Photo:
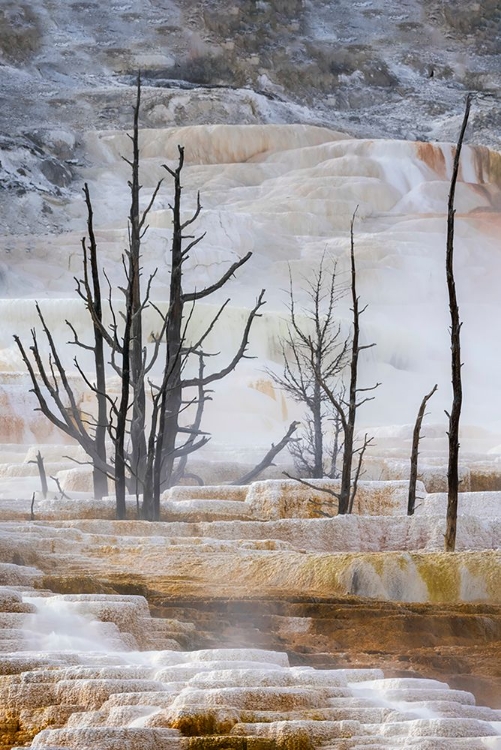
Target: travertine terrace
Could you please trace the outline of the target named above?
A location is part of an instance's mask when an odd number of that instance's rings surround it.
[[[249,351],[258,361],[243,361],[207,407],[205,426],[213,436],[207,456],[213,462],[222,454],[225,462],[252,463],[283,431],[291,418],[302,414],[275,389],[264,367],[281,368],[280,338],[285,328],[287,279],[290,267],[300,305],[305,282],[324,254],[337,263],[340,280],[347,279],[350,218],[357,204],[356,242],[360,297],[369,305],[361,326],[363,339],[376,344],[362,361],[361,383],[382,382],[376,397],[360,414],[360,430],[369,425],[377,441],[380,456],[407,456],[402,444],[409,444],[413,420],[422,396],[435,381],[440,388],[430,404],[425,448],[433,451],[429,467],[444,464],[445,432],[444,409],[449,408],[448,312],[443,274],[444,216],[452,158],[452,145],[353,139],[325,128],[302,126],[214,126],[146,130],[141,134],[143,201],[147,202],[158,179],[166,175],[161,163],[175,161],[178,143],[185,146],[187,163],[184,179],[186,215],[190,215],[199,189],[204,207],[195,231],[207,234],[185,265],[186,284],[195,287],[212,280],[231,262],[251,250],[254,256],[234,281],[212,300],[216,304],[230,295],[232,303],[221,328],[206,343],[221,355],[212,363],[214,368],[232,353],[239,340],[245,313],[261,288],[266,288],[267,303],[251,337]],[[462,447],[478,454],[471,458],[477,463],[490,450],[494,465],[501,440],[497,385],[501,374],[501,360],[495,347],[499,302],[496,280],[501,269],[498,250],[501,156],[483,147],[465,147],[457,197],[456,272],[462,312],[465,390]],[[37,298],[68,367],[68,376],[78,378],[73,364],[74,348],[66,346],[69,319],[82,334],[86,324],[83,306],[73,293],[75,275],[81,275],[80,241],[85,227],[85,207],[79,195],[66,204],[66,231],[54,236],[5,236],[3,287],[0,368],[4,382],[2,442],[61,442],[39,414],[33,412],[21,359],[11,337],[15,332],[26,341],[35,319],[33,299]],[[125,132],[90,132],[85,139],[88,164],[79,174],[90,183],[93,198],[101,261],[114,287],[122,282],[120,258],[127,235],[127,166],[123,160],[129,142]],[[144,275],[158,267],[152,294],[157,302],[166,298],[170,220],[170,188],[166,181],[152,211],[144,256]],[[193,337],[213,307],[200,304],[193,315]],[[340,325],[349,326],[349,298],[339,304]],[[374,467],[373,478],[391,478],[383,467]],[[154,311],[148,324],[153,332],[158,324]],[[82,367],[90,365],[81,352]]]
[[[34,748],[111,748],[243,748],[291,750],[321,748],[472,748],[476,750],[500,747],[500,711],[475,705],[474,696],[466,689],[452,688],[443,681],[400,671],[398,678],[385,675],[379,668],[350,664],[346,654],[333,652],[319,670],[303,664],[298,657],[308,660],[308,645],[319,639],[323,600],[302,607],[296,602],[295,617],[276,606],[282,597],[254,598],[246,618],[256,623],[256,609],[268,614],[269,640],[273,630],[291,650],[292,666],[286,652],[232,644],[246,636],[266,638],[266,631],[244,631],[242,601],[233,618],[233,631],[220,619],[210,644],[210,616],[195,622],[178,619],[184,596],[172,585],[162,605],[156,603],[156,617],[152,618],[144,596],[115,594],[108,581],[106,593],[52,594],[45,585],[105,588],[103,575],[77,576],[74,565],[65,576],[47,576],[33,566],[1,564],[0,579],[10,584],[1,588],[1,695],[2,749],[27,744]],[[408,623],[433,623],[432,613],[411,606],[407,612],[366,606],[362,614],[366,623],[389,623],[397,617]],[[57,536],[68,547],[82,536],[76,527],[46,526],[40,523],[32,529],[36,536],[47,541],[58,559]],[[346,616],[347,606],[364,609],[360,599],[339,599],[337,613],[331,596],[323,641],[328,644],[328,626]],[[468,628],[468,620],[478,620],[474,609],[454,612],[454,620]],[[185,613],[193,620],[197,596],[190,602],[184,597]],[[501,619],[494,609],[490,613],[490,629],[501,629]],[[378,638],[382,649],[391,653],[390,638]],[[133,524],[125,526],[119,540],[125,542]],[[131,586],[135,576],[122,575],[122,583]],[[198,600],[215,600],[214,590]],[[176,616],[163,616],[169,604]],[[31,542],[31,549],[42,549],[45,544]],[[226,647],[212,645],[223,637]],[[212,648],[196,648],[205,640]],[[359,639],[359,647],[368,639],[361,633]],[[435,632],[445,638],[435,623]],[[249,548],[260,549],[257,541]],[[149,538],[158,545],[158,536]]]

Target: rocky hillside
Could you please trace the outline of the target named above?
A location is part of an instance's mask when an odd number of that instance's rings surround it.
[[[42,216],[35,206],[13,217],[13,210],[27,190],[64,197],[84,156],[79,137],[84,130],[127,127],[130,123],[134,76],[141,68],[145,82],[143,124],[149,127],[214,123],[306,122],[326,125],[363,137],[385,137],[425,140],[455,140],[465,91],[472,90],[479,93],[471,122],[474,141],[497,148],[501,142],[501,110],[499,106],[501,13],[497,0],[367,0],[356,2],[349,0],[217,0],[113,0],[105,4],[85,1],[35,0],[29,3],[4,0],[0,9],[0,127],[2,226],[15,232],[59,228],[64,215]]]

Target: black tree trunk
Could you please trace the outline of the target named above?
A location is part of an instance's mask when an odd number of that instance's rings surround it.
[[[459,454],[459,426],[462,402],[461,360],[460,337],[461,325],[457,300],[453,267],[455,210],[454,206],[455,192],[459,169],[461,150],[468,121],[471,103],[471,95],[467,95],[464,117],[456,149],[451,180],[448,205],[446,260],[446,272],[451,320],[450,334],[451,338],[451,375],[453,394],[453,400],[449,420],[448,440],[449,444],[448,477],[448,497],[445,542],[445,551],[455,551],[458,502],[459,478],[458,464]]]

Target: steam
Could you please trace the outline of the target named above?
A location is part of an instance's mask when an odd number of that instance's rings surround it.
[[[23,601],[35,606],[37,611],[26,618],[24,629],[25,648],[32,651],[53,652],[91,652],[104,653],[117,651],[117,641],[120,637],[118,630],[114,625],[96,620],[75,611],[75,603],[67,601],[57,596],[45,597],[28,597],[24,596]],[[111,637],[109,632],[116,630],[117,636]]]

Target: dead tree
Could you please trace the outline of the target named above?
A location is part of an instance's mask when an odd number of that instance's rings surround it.
[[[162,382],[158,385],[152,384],[152,400],[153,404],[148,443],[148,456],[144,489],[143,516],[151,520],[158,520],[160,512],[160,494],[163,489],[172,486],[174,479],[179,480],[181,475],[176,470],[176,461],[197,450],[207,443],[209,437],[202,433],[200,427],[203,405],[208,398],[207,389],[211,384],[226,377],[246,355],[251,327],[263,304],[264,289],[259,295],[254,306],[249,313],[238,349],[229,363],[220,370],[207,374],[204,363],[209,354],[203,349],[206,341],[220,319],[229,301],[223,303],[202,334],[194,341],[189,341],[189,325],[196,302],[208,297],[223,287],[240,267],[250,259],[251,253],[233,263],[225,273],[214,283],[200,290],[189,292],[183,291],[183,266],[189,258],[190,251],[205,237],[185,234],[185,230],[195,222],[201,211],[200,198],[198,194],[196,208],[190,218],[182,222],[182,172],[184,165],[184,147],[178,146],[178,163],[175,169],[164,165],[174,181],[174,201],[170,207],[173,215],[173,231],[170,255],[171,260],[169,309],[165,320],[165,335],[166,351]],[[189,406],[196,406],[197,412],[194,423],[190,426],[181,425],[180,416]],[[190,357],[197,357],[199,361],[198,375],[192,378],[184,377]],[[186,394],[195,389],[197,394],[191,398]]]
[[[137,497],[143,492],[147,460],[146,445],[146,375],[155,363],[159,352],[158,342],[154,347],[148,363],[143,338],[143,312],[152,304],[150,299],[151,287],[156,271],[149,277],[144,294],[141,288],[141,250],[142,240],[148,228],[147,219],[156,199],[163,180],[159,180],[144,211],[140,212],[140,194],[142,187],[139,180],[140,159],[139,136],[139,119],[141,99],[141,81],[138,75],[136,99],[133,112],[133,131],[129,138],[132,144],[132,159],[122,157],[132,170],[129,185],[131,199],[128,222],[128,247],[122,260],[125,276],[125,283],[121,290],[124,297],[123,326],[120,336],[118,316],[114,311],[110,293],[109,303],[112,314],[111,334],[106,332],[105,337],[109,347],[112,365],[120,377],[121,386],[119,402],[109,400],[111,413],[108,431],[114,445],[115,489],[117,518],[125,518],[126,512],[125,498],[128,484],[133,484]],[[166,316],[161,315],[161,336],[166,326]]]
[[[356,285],[356,271],[354,233],[355,211],[350,224],[350,293],[351,291],[353,329],[348,346],[348,378],[347,397],[339,397],[326,380],[312,358],[311,365],[317,379],[326,395],[340,419],[343,437],[343,456],[341,476],[341,483],[338,500],[338,514],[351,513],[360,476],[364,454],[372,439],[365,435],[361,446],[355,448],[355,429],[357,412],[361,406],[374,398],[373,396],[359,395],[374,391],[381,383],[361,389],[358,384],[359,370],[359,359],[362,351],[372,348],[375,344],[364,345],[360,343],[360,318],[368,306],[360,308]]]
[[[82,239],[83,265],[83,279],[77,279],[77,292],[84,302],[91,315],[94,339],[94,344],[91,348],[94,358],[96,381],[93,389],[95,394],[97,407],[97,416],[94,429],[94,438],[96,451],[103,464],[106,464],[106,441],[108,422],[108,415],[106,393],[106,382],[103,328],[103,319],[101,285],[98,264],[98,253],[93,221],[93,209],[88,185],[84,184],[84,193],[87,210],[87,222],[88,240]],[[106,472],[94,464],[93,472],[94,494],[99,499],[108,494],[108,480]],[[80,340],[71,324],[67,322],[74,334],[74,344],[82,348],[87,348]]]
[[[461,360],[460,337],[461,325],[454,278],[454,244],[455,210],[454,206],[456,186],[459,170],[461,151],[469,116],[471,104],[471,94],[466,97],[465,111],[454,158],[448,201],[446,256],[446,274],[451,322],[450,332],[451,342],[451,375],[453,395],[452,407],[450,413],[446,412],[449,420],[448,439],[449,447],[448,470],[448,496],[445,541],[445,551],[455,551],[459,481],[459,428],[462,400]]]
[[[143,402],[143,394],[135,384],[142,378],[143,389],[153,363],[158,355],[160,343],[165,343],[165,357],[162,376],[159,383],[149,381],[152,405],[152,412],[148,425],[144,423],[144,407],[140,406],[137,414],[142,415],[144,443],[137,454],[132,453],[128,458],[129,472],[139,472],[143,494],[142,517],[151,520],[158,520],[160,513],[160,493],[180,479],[186,468],[186,457],[206,444],[209,437],[200,430],[204,404],[209,398],[208,386],[228,375],[246,354],[252,324],[263,304],[264,289],[260,294],[247,319],[238,350],[226,366],[208,375],[205,371],[205,361],[210,354],[204,350],[204,344],[223,314],[229,301],[224,302],[201,336],[195,341],[189,340],[189,325],[196,303],[218,291],[231,279],[235,272],[249,260],[251,253],[233,263],[217,281],[202,289],[189,292],[183,290],[183,268],[192,249],[203,239],[204,235],[195,236],[188,233],[200,214],[201,206],[199,194],[195,210],[187,220],[182,220],[182,172],[184,165],[184,148],[179,146],[177,168],[163,165],[174,181],[174,200],[170,206],[173,219],[173,230],[170,251],[170,293],[167,313],[162,316],[158,308],[149,299],[150,280],[144,297],[134,308],[135,288],[139,287],[136,276],[140,271],[140,254],[132,251],[132,238],[128,268],[124,335],[120,348],[122,359],[122,398],[116,412],[115,446],[119,449],[114,462],[120,466],[120,498],[124,497],[122,473],[127,463],[122,443],[130,403],[128,391],[133,393],[133,406]],[[141,360],[134,352],[135,343],[140,335],[140,326],[133,332],[134,322],[151,303],[161,316],[161,329],[155,343],[153,358],[147,363],[141,346]],[[132,169],[134,174],[139,172],[138,122],[139,96],[135,113]],[[199,371],[197,377],[187,378],[184,375],[191,357],[198,357]],[[196,407],[195,419],[191,425],[182,424],[180,415],[191,406]],[[137,219],[140,240],[145,228],[145,220],[156,196],[156,190],[141,219]],[[140,189],[138,181],[131,180],[131,192]],[[133,361],[136,355],[138,364],[135,375]],[[144,449],[145,460],[137,460]],[[194,390],[197,394],[190,398],[189,394]],[[133,223],[133,209],[129,223]]]
[[[39,410],[56,426],[81,445],[89,457],[93,467],[93,484],[95,497],[99,499],[108,494],[107,478],[114,473],[107,460],[106,449],[106,438],[108,423],[106,391],[105,359],[102,314],[102,299],[98,263],[98,253],[94,229],[92,204],[88,184],[83,189],[87,212],[87,237],[82,237],[82,279],[75,278],[78,294],[83,301],[91,317],[94,343],[88,344],[82,341],[71,321],[65,321],[73,335],[73,341],[68,342],[92,353],[95,370],[95,381],[91,383],[79,364],[78,359],[74,357],[74,365],[82,378],[82,382],[94,392],[96,403],[96,416],[82,414],[78,406],[78,400],[66,375],[66,369],[37,302],[36,309],[49,349],[48,364],[43,356],[35,330],[32,329],[31,358],[17,335],[14,337],[31,379],[33,392],[37,398]]]
[[[33,362],[17,336],[16,341],[29,373],[40,410],[61,430],[78,441],[95,466],[95,482],[98,471],[115,479],[117,519],[125,518],[127,489],[135,486],[137,495],[143,493],[142,516],[151,520],[159,519],[160,495],[162,490],[181,478],[186,468],[186,456],[202,447],[210,437],[200,430],[204,404],[210,397],[210,385],[231,373],[241,359],[246,357],[251,327],[263,304],[264,289],[259,295],[247,318],[238,349],[228,363],[220,369],[207,374],[204,363],[211,354],[205,350],[206,341],[220,320],[229,301],[225,301],[197,340],[191,341],[189,327],[195,304],[222,288],[251,256],[251,252],[233,263],[217,281],[202,289],[186,292],[183,288],[184,267],[190,252],[204,237],[187,234],[201,212],[200,196],[190,219],[182,220],[182,172],[184,164],[184,149],[179,147],[177,168],[164,167],[174,180],[173,231],[170,252],[170,292],[167,311],[163,312],[151,299],[152,287],[157,270],[150,276],[143,290],[141,283],[141,245],[148,227],[147,219],[163,181],[158,182],[145,209],[140,211],[140,176],[139,119],[141,89],[139,77],[132,135],[132,159],[125,159],[131,169],[128,247],[122,258],[125,280],[119,288],[123,296],[123,305],[115,310],[110,280],[103,269],[108,286],[109,325],[104,324],[92,205],[87,185],[84,190],[88,213],[89,241],[83,240],[83,279],[77,280],[77,291],[89,311],[94,333],[94,346],[81,341],[74,327],[69,323],[74,339],[71,343],[93,352],[97,378],[92,382],[75,358],[75,365],[85,384],[97,400],[97,419],[80,412],[77,398],[71,387],[60,355],[38,304],[36,308],[49,349],[48,365],[44,361],[35,330],[31,331]],[[159,315],[159,325],[152,346],[147,347],[143,336],[144,313],[150,307]],[[106,364],[120,377],[120,394],[113,399],[107,390]],[[151,372],[161,353],[165,346],[165,357],[160,377],[152,380]],[[112,441],[114,456],[110,462],[106,457],[103,427]],[[188,378],[189,362],[194,356],[200,360],[198,376]],[[194,407],[196,412],[193,422],[185,425],[183,413]],[[147,392],[152,402],[147,410]]]
[[[435,384],[433,388],[423,399],[420,406],[414,427],[411,453],[410,468],[409,490],[408,495],[408,506],[407,515],[414,515],[416,497],[416,488],[418,468],[419,443],[422,423],[424,416],[427,404],[436,391],[438,386]]]
[[[313,478],[334,477],[336,473],[336,461],[340,447],[337,414],[332,414],[330,402],[320,383],[325,382],[331,390],[338,392],[341,387],[341,374],[345,365],[347,341],[342,338],[340,326],[335,317],[335,306],[344,293],[338,286],[335,266],[327,273],[325,269],[324,257],[311,282],[305,288],[309,303],[298,312],[291,273],[289,276],[289,303],[290,323],[285,337],[281,344],[284,369],[281,375],[268,371],[277,386],[295,401],[306,407],[302,435],[288,445],[297,471],[301,476]],[[335,424],[335,438],[332,444],[327,443],[326,426],[330,422]]]
[[[148,205],[144,212],[140,213],[140,196],[141,186],[139,180],[140,154],[139,143],[139,119],[141,99],[141,81],[138,75],[136,103],[134,107],[133,132],[129,137],[132,143],[132,160],[122,157],[131,168],[130,192],[131,200],[129,219],[129,247],[127,252],[128,264],[128,281],[126,303],[130,319],[130,336],[127,341],[129,376],[133,395],[130,428],[130,453],[128,457],[136,485],[136,494],[142,492],[146,458],[146,439],[145,435],[146,405],[145,370],[143,332],[143,311],[148,304],[148,289],[144,300],[141,288],[141,241],[147,229],[146,223],[149,212],[152,208],[162,181],[158,182]]]
[[[158,520],[160,513],[160,493],[180,479],[186,467],[185,457],[205,445],[209,438],[200,428],[204,405],[208,398],[208,386],[231,372],[246,354],[250,329],[260,307],[264,304],[262,291],[247,320],[239,349],[226,367],[210,374],[205,373],[205,360],[209,355],[202,347],[219,320],[229,301],[224,303],[197,341],[189,341],[189,324],[197,301],[209,296],[224,286],[238,269],[250,259],[251,252],[231,265],[218,281],[201,290],[186,293],[183,288],[184,266],[192,249],[205,237],[187,234],[201,212],[200,195],[190,219],[182,220],[182,172],[184,165],[184,148],[179,146],[177,168],[163,165],[174,181],[174,199],[171,205],[173,228],[170,252],[170,290],[167,313],[163,314],[150,297],[156,270],[149,279],[145,289],[141,292],[141,242],[147,229],[147,216],[155,201],[161,182],[157,185],[145,210],[141,213],[139,207],[140,189],[139,174],[140,162],[139,133],[140,84],[139,79],[134,115],[132,160],[124,159],[131,166],[129,229],[129,246],[124,259],[126,282],[122,290],[126,304],[121,328],[118,315],[112,314],[111,334],[107,339],[112,355],[112,361],[121,379],[121,392],[119,400],[111,403],[110,434],[115,447],[115,481],[118,517],[124,517],[127,480],[132,481],[143,495],[141,516],[149,520]],[[143,313],[149,307],[155,308],[160,318],[160,329],[155,338],[153,350],[148,359],[143,339]],[[159,383],[150,379],[150,372],[165,344],[165,358]],[[193,378],[183,377],[192,356],[199,357],[200,367],[198,376]],[[195,421],[190,425],[182,424],[181,415],[191,406],[196,407]],[[151,416],[146,418],[146,393],[147,385],[151,396]],[[191,398],[184,394],[194,389],[197,394]]]
[[[91,415],[82,413],[78,403],[78,399],[69,381],[66,370],[50,330],[47,325],[39,304],[35,303],[36,310],[48,347],[48,357],[44,357],[35,328],[31,330],[32,342],[30,355],[16,334],[14,338],[31,379],[32,389],[38,403],[38,409],[61,431],[79,443],[89,457],[94,469],[95,492],[97,497],[103,485],[98,478],[101,474],[108,475],[113,473],[113,469],[100,452],[99,446],[96,442],[95,421]],[[84,375],[84,381],[88,385],[89,379]],[[92,346],[84,347],[92,350]],[[78,362],[74,362],[79,370]]]

